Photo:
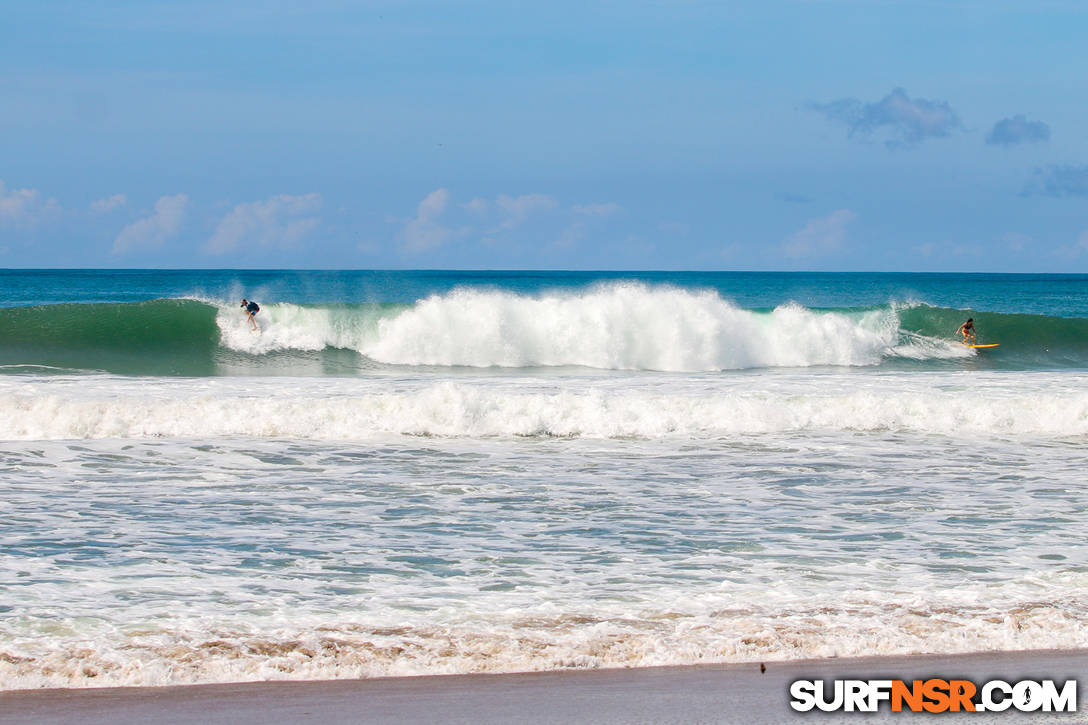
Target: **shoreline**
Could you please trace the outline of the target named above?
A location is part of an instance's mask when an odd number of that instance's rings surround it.
[[[427,675],[356,680],[292,680],[170,686],[17,690],[0,692],[0,723],[27,723],[158,723],[323,723],[544,723],[581,722],[604,723],[659,722],[774,723],[803,718],[824,721],[928,717],[924,714],[880,712],[875,714],[795,712],[789,708],[788,684],[796,679],[922,679],[933,677],[967,679],[978,682],[994,679],[1078,679],[1081,694],[1088,682],[1088,650],[1027,650],[938,655],[933,654],[766,662],[763,672],[759,663],[675,666],[622,669],[572,670],[500,674]],[[1045,717],[1047,723],[1078,721],[1078,713],[1016,713],[1009,710],[996,719],[1023,722]],[[966,719],[974,713],[946,714],[946,718]]]

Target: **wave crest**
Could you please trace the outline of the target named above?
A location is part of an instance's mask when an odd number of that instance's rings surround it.
[[[263,334],[253,336],[235,311],[221,310],[218,319],[223,344],[232,349],[257,354],[286,349],[316,350],[325,347],[350,348],[380,363],[404,365],[503,367],[579,366],[602,369],[695,372],[766,367],[849,366],[877,365],[887,356],[922,358],[966,357],[970,352],[947,341],[916,335],[901,339],[898,315],[893,306],[855,313],[813,311],[793,303],[765,312],[742,309],[714,292],[618,283],[585,292],[530,297],[502,291],[466,289],[427,298],[405,309],[309,308],[286,304],[269,304],[262,313]]]

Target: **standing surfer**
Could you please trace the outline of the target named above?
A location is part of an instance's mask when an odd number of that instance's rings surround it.
[[[244,297],[241,301],[241,307],[245,309],[247,316],[253,327],[253,331],[257,333],[258,329],[254,317],[260,310],[259,305],[253,301],[247,301]]]
[[[962,340],[963,344],[975,344],[975,331],[973,323],[973,318],[970,318],[958,328],[957,332],[961,334],[963,338]]]

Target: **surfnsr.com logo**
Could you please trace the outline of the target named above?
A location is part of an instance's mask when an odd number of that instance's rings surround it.
[[[980,685],[968,680],[931,678],[924,680],[832,680],[796,680],[790,685],[791,706],[795,711],[805,712],[815,709],[827,712],[876,712],[886,701],[893,712],[909,711],[934,713],[955,712],[1002,712],[1011,709],[1023,712],[1075,712],[1077,705],[1077,680],[1068,680],[1059,686],[1052,680],[1023,680],[1013,683],[1000,680],[991,680]]]

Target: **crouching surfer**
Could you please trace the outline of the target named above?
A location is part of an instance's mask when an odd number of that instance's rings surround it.
[[[248,319],[251,323],[254,332],[258,332],[258,327],[255,321],[255,316],[260,310],[259,305],[253,301],[247,301],[244,297],[241,301],[241,307],[245,309]]]
[[[970,318],[958,328],[957,333],[962,334],[962,343],[966,345],[969,344],[975,344],[976,338],[973,322],[973,318]]]

